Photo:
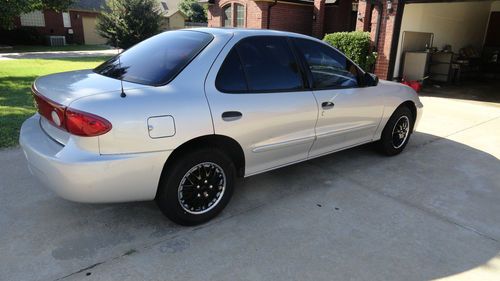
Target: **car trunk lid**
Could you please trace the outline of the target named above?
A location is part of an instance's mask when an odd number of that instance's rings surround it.
[[[120,80],[115,79],[100,75],[95,73],[91,70],[79,70],[54,74],[41,77],[36,80],[33,87],[36,92],[41,96],[51,101],[64,106],[69,106],[70,103],[77,99],[96,94],[121,90]]]

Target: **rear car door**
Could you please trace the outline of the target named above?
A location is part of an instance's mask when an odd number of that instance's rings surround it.
[[[221,53],[211,69],[206,80],[205,88],[211,111],[215,133],[231,137],[242,146],[245,156],[245,175],[249,175],[292,163],[307,159],[308,152],[314,142],[315,134],[314,129],[318,112],[317,104],[311,91],[305,87],[305,76],[298,64],[296,55],[292,50],[288,38],[280,36],[251,36],[240,40],[233,38],[237,43],[230,42]]]
[[[324,43],[296,37],[293,41],[308,69],[314,95],[318,103],[319,113],[316,129],[316,140],[308,156],[313,157],[367,142],[372,141],[376,130],[380,122],[383,111],[382,95],[369,87],[362,87],[362,71],[342,54]]]

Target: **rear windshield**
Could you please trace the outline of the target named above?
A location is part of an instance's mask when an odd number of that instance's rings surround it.
[[[195,31],[171,31],[162,33],[146,40],[134,46],[122,53],[114,57],[95,68],[94,72],[105,76],[130,82],[156,86],[165,84],[169,82],[204,48],[208,45],[213,38],[211,34]]]

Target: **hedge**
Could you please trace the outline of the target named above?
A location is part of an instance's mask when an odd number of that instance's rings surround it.
[[[368,32],[354,31],[352,32],[339,32],[325,35],[323,40],[327,43],[335,47],[356,63],[362,68],[366,71],[371,71],[376,59],[377,53],[372,52],[370,33]]]

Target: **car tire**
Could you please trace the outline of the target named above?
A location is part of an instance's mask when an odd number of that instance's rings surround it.
[[[408,107],[404,106],[399,106],[401,107],[397,108],[388,121],[382,132],[381,139],[377,142],[377,146],[380,152],[386,155],[391,156],[397,155],[403,151],[409,141],[411,134],[413,130],[414,121],[414,117],[412,113]]]
[[[196,151],[190,152],[177,158],[162,174],[156,199],[157,204],[164,215],[174,222],[181,225],[189,226],[201,224],[210,220],[219,214],[225,207],[228,203],[232,195],[234,189],[236,170],[232,161],[221,151],[214,149],[202,149]]]

